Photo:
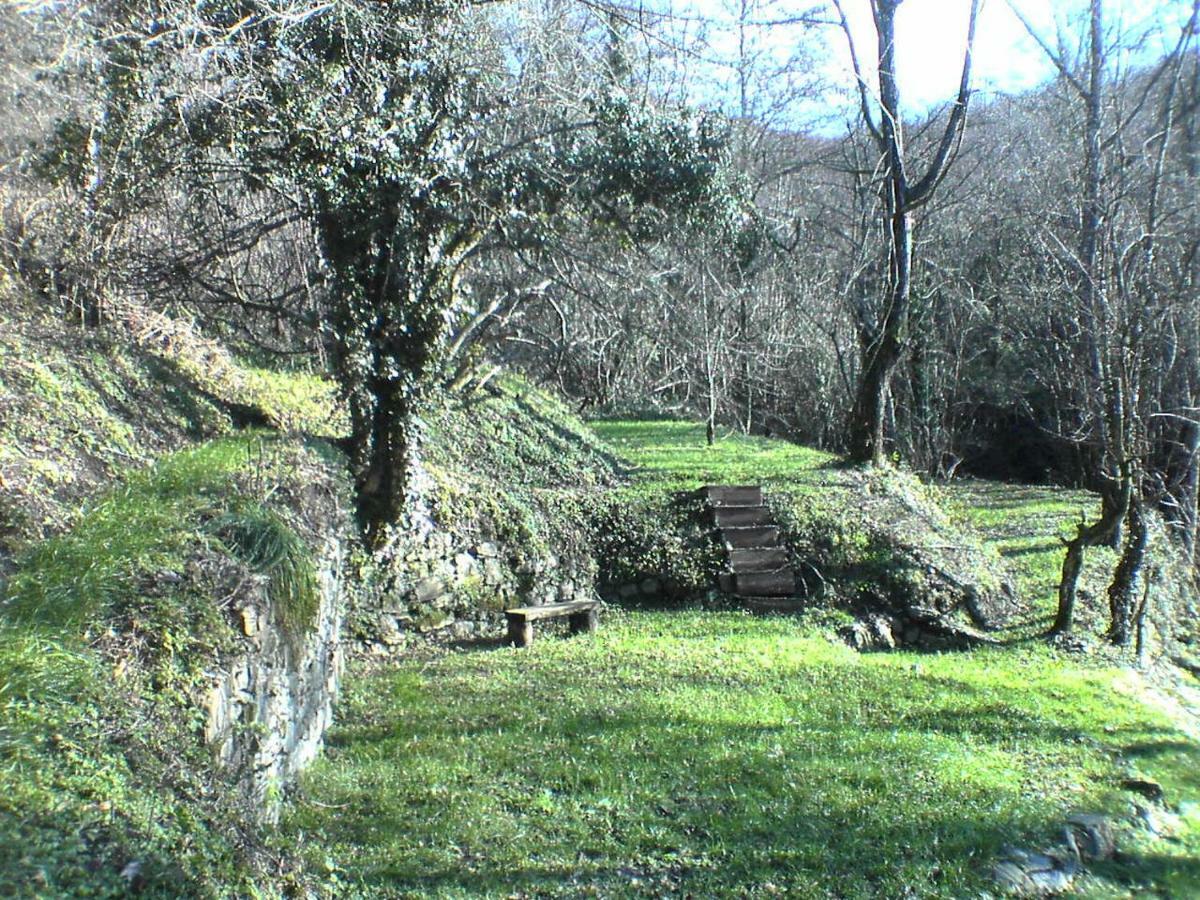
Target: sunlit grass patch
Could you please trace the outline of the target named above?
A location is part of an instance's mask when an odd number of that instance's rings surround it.
[[[211,520],[238,510],[243,520],[257,509],[253,497],[239,497],[238,477],[251,480],[277,477],[282,458],[273,451],[274,439],[263,434],[220,439],[164,458],[150,468],[133,473],[117,488],[101,495],[83,509],[70,532],[43,541],[19,559],[17,572],[9,581],[0,611],[12,621],[58,627],[74,627],[137,596],[136,580],[140,575],[181,568],[194,545],[219,538],[221,527],[208,527]],[[270,559],[258,559],[262,546],[242,547],[227,527],[232,550],[243,550],[248,560],[274,578],[280,568],[279,545],[286,542],[285,563],[303,553],[287,526],[278,522]],[[308,605],[305,591],[298,592],[298,604]],[[284,580],[289,588],[301,577]],[[259,508],[258,518],[272,516]]]
[[[704,425],[680,421],[662,420],[658,421],[597,421],[591,426],[621,455],[637,466],[638,480],[662,488],[685,490],[708,484],[761,484],[782,481],[820,482],[818,470],[837,461],[833,455],[784,441],[739,434],[722,434],[713,446],[707,446]]]
[[[354,680],[326,759],[310,774],[288,824],[288,834],[305,837],[315,864],[331,866],[338,894],[437,896],[579,895],[728,896],[787,890],[808,897],[976,896],[985,886],[985,867],[1005,843],[1032,844],[1052,838],[1065,813],[1081,808],[1123,812],[1127,799],[1118,786],[1130,747],[1171,745],[1183,764],[1156,772],[1173,793],[1195,792],[1200,749],[1186,747],[1165,717],[1114,687],[1119,672],[1076,665],[1043,648],[940,655],[859,655],[790,619],[688,612],[610,614],[592,638],[541,641],[530,651],[464,651],[409,662]]]

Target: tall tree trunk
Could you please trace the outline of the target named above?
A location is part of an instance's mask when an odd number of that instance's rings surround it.
[[[1133,636],[1140,577],[1146,560],[1149,541],[1149,528],[1146,514],[1139,499],[1134,499],[1129,506],[1127,532],[1122,554],[1108,590],[1110,611],[1109,640],[1117,646],[1128,646]]]
[[[379,385],[375,391],[375,400],[367,436],[354,447],[353,462],[359,518],[365,527],[368,540],[375,545],[383,538],[386,527],[400,521],[406,508],[406,491],[409,469],[418,449],[413,420],[412,400],[393,385]]]
[[[858,85],[864,120],[886,162],[885,210],[889,234],[889,284],[881,318],[864,345],[863,366],[848,428],[848,455],[852,461],[885,464],[885,417],[891,381],[905,348],[910,305],[913,254],[912,217],[914,210],[930,200],[949,167],[954,145],[962,132],[969,100],[973,48],[979,1],[971,1],[967,38],[958,93],[936,151],[924,174],[909,183],[903,131],[903,114],[896,72],[895,15],[902,0],[871,0],[876,31],[879,93],[877,123],[871,113],[871,104],[851,32],[839,0],[834,0],[848,43]]]

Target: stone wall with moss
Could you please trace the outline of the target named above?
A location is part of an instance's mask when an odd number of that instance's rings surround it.
[[[276,821],[283,791],[321,749],[326,730],[331,726],[344,663],[342,629],[346,606],[345,562],[347,554],[347,534],[328,534],[315,558],[319,601],[312,622],[296,635],[285,624],[286,617],[270,589],[269,579],[259,576],[249,588],[238,591],[236,606],[231,608],[240,631],[237,650],[219,666],[203,699],[205,717],[204,738],[221,766],[234,773],[239,788],[264,821]]]

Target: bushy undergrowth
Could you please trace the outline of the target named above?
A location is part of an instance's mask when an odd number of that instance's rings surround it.
[[[651,482],[636,476],[629,484],[628,462],[618,457],[626,449],[601,426],[598,435],[554,397],[508,375],[496,391],[460,398],[445,398],[429,421],[425,462],[437,485],[432,506],[437,523],[455,530],[480,530],[528,557],[559,555],[594,559],[601,588],[613,587],[655,578],[665,598],[698,598],[712,590],[721,557],[703,518],[703,505],[698,498],[679,491],[671,480]]]

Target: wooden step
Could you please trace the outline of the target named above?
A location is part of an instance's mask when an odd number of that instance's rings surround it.
[[[717,526],[723,528],[773,525],[773,519],[768,509],[764,506],[722,506],[714,509],[713,515]]]
[[[701,495],[714,507],[723,506],[761,506],[763,502],[761,487],[752,485],[732,486],[711,485],[701,488]]]
[[[782,548],[753,548],[751,549],[737,549],[729,551],[729,560],[730,568],[734,573],[768,572],[780,569],[789,565],[788,553]]]
[[[748,573],[732,573],[729,582],[732,588],[731,592],[738,596],[779,597],[790,597],[796,594],[796,580],[792,570],[788,568],[772,572]]]
[[[733,527],[720,529],[720,539],[729,549],[770,548],[778,546],[779,530],[776,526],[754,526],[752,527]]]

